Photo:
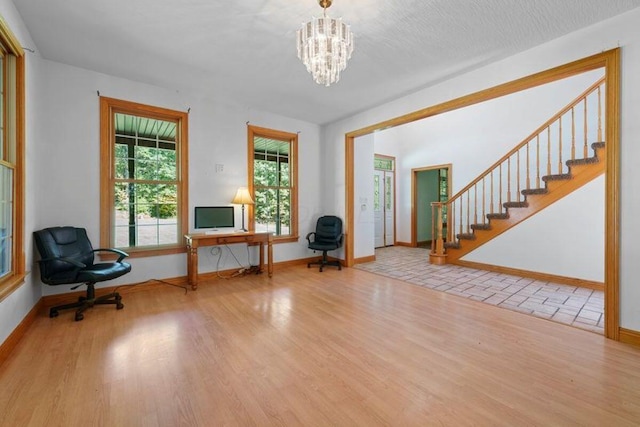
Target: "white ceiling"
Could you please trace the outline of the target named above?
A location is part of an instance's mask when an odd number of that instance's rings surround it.
[[[13,0],[37,46],[24,46],[37,50],[44,58],[116,76],[178,90],[195,90],[211,97],[232,97],[244,105],[320,124],[331,122],[423,88],[441,80],[508,56],[581,28],[640,6],[640,0],[335,0],[327,14],[349,23],[356,37],[354,54],[339,82],[328,88],[316,84],[296,56],[295,31],[312,16],[319,16],[323,11],[315,0]]]

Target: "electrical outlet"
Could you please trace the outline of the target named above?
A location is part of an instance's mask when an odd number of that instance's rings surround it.
[[[216,173],[220,173],[224,172],[224,165],[222,164],[217,164],[216,163],[215,168]]]

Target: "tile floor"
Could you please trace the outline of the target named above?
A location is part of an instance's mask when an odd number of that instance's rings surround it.
[[[436,266],[428,262],[429,249],[396,246],[376,249],[376,261],[357,265],[356,268],[448,293],[558,322],[602,334],[604,326],[604,292],[557,283],[545,282],[527,278],[451,265]]]

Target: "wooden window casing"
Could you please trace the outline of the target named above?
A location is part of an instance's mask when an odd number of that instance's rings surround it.
[[[188,113],[104,97],[100,97],[101,181],[101,247],[117,247],[126,251],[133,257],[153,256],[185,252],[184,236],[188,231]],[[154,212],[155,225],[145,225],[138,222],[138,201],[127,199],[130,204],[128,216],[133,212],[135,225],[131,222],[126,224],[137,234],[144,227],[155,227],[159,239],[153,244],[145,244],[134,239],[124,243],[116,230],[122,228],[116,217],[116,189],[124,185],[132,188],[145,186],[158,187],[167,186],[176,187],[176,200],[170,204],[175,206],[176,221],[169,226],[175,226],[175,235],[171,241],[160,242],[160,211],[164,205],[159,201],[146,203]],[[155,139],[146,136],[132,135],[128,147],[145,148],[168,149],[174,152],[175,159],[165,164],[175,167],[175,179],[168,180],[140,178],[134,171],[133,176],[123,176],[118,171],[116,166],[122,159],[116,149],[127,145],[125,140],[129,137],[120,130],[116,133],[116,120],[131,116],[135,119],[146,120],[150,122],[175,125],[174,142],[163,141],[158,135]],[[131,154],[131,164],[138,160]]]
[[[274,232],[274,243],[281,243],[298,241],[298,154],[297,144],[299,139],[297,134],[248,125],[248,187],[255,204],[249,205],[248,214],[249,231],[267,231]],[[288,192],[289,196],[289,224],[287,233],[281,232],[282,221],[276,219],[274,225],[275,229],[257,229],[257,213],[261,198],[255,196],[262,191],[271,191],[278,194]],[[278,165],[278,174],[280,165],[286,164],[287,172],[284,179],[277,178],[278,183],[273,185],[263,185],[256,182],[255,169],[256,161],[268,161]],[[275,152],[268,152],[268,150],[256,150],[256,141],[262,141],[266,139],[278,144],[286,144],[286,154],[282,155]],[[285,180],[285,184],[280,183]],[[279,196],[275,196],[280,200]]]
[[[24,147],[24,102],[25,98],[24,85],[24,51],[6,23],[0,17],[0,56],[1,66],[0,133],[0,301],[7,296],[24,282],[25,272],[24,233],[24,176],[25,172]]]

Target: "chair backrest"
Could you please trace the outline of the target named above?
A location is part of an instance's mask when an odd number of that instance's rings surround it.
[[[334,216],[323,216],[317,219],[315,239],[315,241],[321,243],[333,243],[339,238],[342,233],[342,222],[341,218]]]
[[[85,229],[66,226],[48,228],[34,232],[35,243],[42,259],[65,257],[73,259],[88,266],[93,265],[94,261],[93,249]],[[70,263],[62,261],[52,261],[48,262],[40,263],[41,276],[44,278],[49,277],[55,274],[79,268]]]

